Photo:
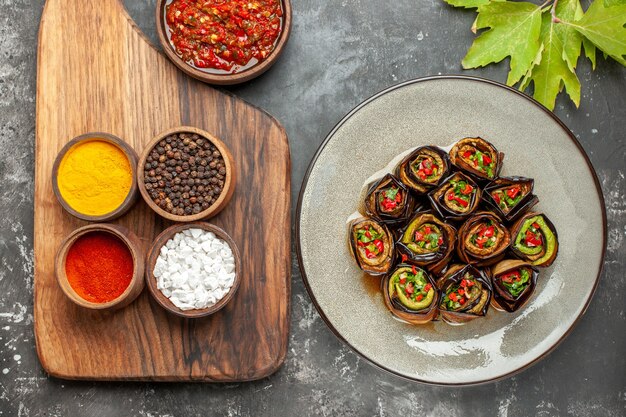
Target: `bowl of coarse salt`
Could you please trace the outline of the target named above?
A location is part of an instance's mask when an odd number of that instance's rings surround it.
[[[187,318],[197,318],[207,316],[216,312],[222,308],[233,298],[241,279],[241,258],[237,247],[231,237],[220,228],[204,221],[170,226],[157,237],[150,250],[145,274],[147,287],[154,298],[162,307],[174,314]]]

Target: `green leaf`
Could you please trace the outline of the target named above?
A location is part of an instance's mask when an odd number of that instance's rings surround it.
[[[565,20],[562,21],[563,24],[571,26],[592,42],[599,49],[623,65],[626,66],[626,33],[626,5],[621,2],[612,2],[618,4],[607,7],[604,1],[600,0],[595,0],[581,19],[574,22]]]
[[[455,7],[472,8],[476,8],[483,5],[487,4],[491,1],[489,0],[444,0],[446,3],[450,5]]]
[[[541,36],[543,43],[543,50],[539,64],[534,67],[522,82],[522,86],[528,86],[531,80],[534,84],[534,92],[533,97],[549,109],[554,109],[556,97],[564,85],[568,94],[577,107],[580,102],[580,83],[575,73],[564,59],[564,45],[562,40],[557,31],[557,27],[560,23],[553,23],[551,14],[547,13],[543,16],[541,30]]]
[[[606,8],[607,7],[618,5],[626,5],[626,0],[604,0],[604,4]]]
[[[596,66],[596,48],[594,44],[586,38],[583,38],[583,47],[585,52],[585,56],[590,60],[592,65],[592,69],[595,70]]]
[[[502,2],[498,1],[489,3],[478,8],[478,16],[475,23],[475,29],[489,29],[476,38],[462,62],[464,69],[486,66],[491,63],[497,63],[510,56],[510,70],[507,80],[507,85],[514,85],[529,71],[541,45],[539,38],[541,27],[541,9],[532,3],[524,2]]]
[[[575,70],[581,51],[583,36],[570,26],[564,25],[555,25],[556,34],[561,38],[563,45],[563,57],[567,63],[571,71]],[[556,15],[559,19],[572,20],[578,20],[582,17],[584,13],[579,0],[560,0],[557,5],[555,11]]]

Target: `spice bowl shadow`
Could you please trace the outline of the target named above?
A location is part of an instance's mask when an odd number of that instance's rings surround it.
[[[137,170],[137,183],[141,196],[149,207],[160,216],[172,221],[179,222],[192,222],[201,220],[205,220],[214,216],[224,209],[231,199],[234,192],[236,181],[236,171],[232,155],[224,143],[219,139],[208,132],[194,127],[184,126],[170,129],[155,136],[144,149],[139,159]],[[224,180],[224,184],[216,201],[207,208],[198,213],[186,215],[179,215],[171,213],[160,207],[150,196],[144,181],[144,171],[150,155],[160,142],[164,140],[169,136],[183,133],[192,134],[197,134],[203,139],[207,140],[217,148],[223,158],[225,169]]]
[[[52,173],[52,181],[53,191],[57,199],[66,212],[82,220],[93,222],[106,222],[116,219],[120,217],[130,210],[138,198],[138,185],[136,172],[138,160],[137,154],[133,148],[120,138],[109,133],[97,132],[90,132],[76,137],[69,141],[61,150],[58,154],[53,166]],[[77,146],[91,141],[102,141],[113,145],[117,148],[125,155],[129,162],[131,183],[130,188],[124,200],[113,210],[107,213],[100,215],[89,215],[76,210],[63,197],[59,187],[59,170],[64,159],[68,152]]]
[[[75,304],[88,309],[104,311],[111,311],[123,308],[135,300],[142,291],[145,285],[144,277],[145,259],[140,241],[134,233],[122,226],[111,224],[91,224],[74,230],[61,244],[56,256],[55,265],[55,274],[59,285],[64,294]],[[128,248],[133,260],[133,273],[130,282],[124,291],[116,298],[107,302],[100,303],[88,301],[79,295],[71,285],[66,272],[66,262],[69,251],[79,238],[95,232],[102,232],[110,234],[116,237]]]
[[[206,83],[217,85],[233,85],[243,83],[259,76],[268,70],[278,59],[285,47],[291,32],[292,20],[292,13],[291,0],[281,0],[283,14],[282,27],[274,48],[266,59],[239,72],[233,73],[215,73],[204,71],[183,60],[177,53],[170,41],[168,34],[169,28],[166,21],[166,7],[172,0],[157,0],[156,7],[156,27],[160,43],[167,57],[181,70],[188,75]]]
[[[172,314],[185,318],[199,318],[208,316],[213,314],[225,307],[232,299],[237,291],[240,284],[242,275],[241,270],[241,257],[237,246],[232,238],[222,228],[206,222],[193,222],[184,224],[174,225],[166,229],[156,238],[149,251],[146,263],[145,278],[148,289],[150,293],[159,305]],[[155,267],[161,248],[172,238],[178,233],[191,228],[198,228],[215,234],[217,238],[224,240],[230,247],[232,251],[235,263],[235,276],[233,284],[228,293],[215,304],[209,307],[202,309],[183,310],[179,308],[157,288],[157,280],[154,274]]]

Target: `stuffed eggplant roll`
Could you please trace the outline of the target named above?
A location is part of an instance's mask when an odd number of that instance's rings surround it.
[[[533,194],[534,180],[529,178],[521,177],[500,177],[488,184],[483,193],[483,198],[501,217],[507,221],[512,221],[539,202],[538,198]]]
[[[491,302],[492,306],[497,309],[512,312],[516,311],[526,304],[531,297],[535,289],[537,280],[538,273],[537,269],[527,262],[519,260],[504,260],[496,264],[492,269],[492,278],[493,296]]]
[[[478,266],[492,265],[502,258],[511,241],[510,233],[498,217],[493,212],[478,212],[464,222],[458,232],[458,240],[457,253],[462,262],[475,264]]]
[[[513,238],[511,249],[520,259],[525,260],[536,266],[546,267],[551,265],[556,258],[558,251],[558,237],[556,229],[550,220],[542,213],[531,212],[524,215],[513,225],[511,234]]]
[[[421,266],[428,266],[428,269],[435,272],[439,272],[452,257],[456,239],[456,229],[452,226],[442,221],[432,214],[428,213],[418,213],[408,224],[396,246],[401,255],[403,260]]]
[[[504,154],[500,152],[489,142],[479,137],[475,138],[464,138],[455,144],[450,151],[450,159],[453,165],[474,177],[481,180],[491,180],[497,177],[502,165]]]
[[[450,161],[446,152],[435,146],[422,146],[415,150],[402,160],[396,168],[396,175],[408,188],[419,194],[423,194],[440,184],[443,179],[447,177],[450,169]]]
[[[435,284],[427,271],[416,266],[405,264],[400,264],[392,273],[386,276],[383,282],[384,302],[393,315],[407,322],[414,324],[422,324],[431,321],[436,317],[439,294]]]
[[[391,267],[393,259],[394,243],[391,234],[385,225],[370,219],[361,218],[351,222],[349,241],[351,250],[358,266],[365,272],[371,275],[382,275],[387,273]]]
[[[402,223],[406,221],[410,216],[413,210],[415,203],[406,186],[399,181],[393,174],[387,174],[380,180],[372,184],[369,189],[365,201],[365,207],[367,215],[381,222],[391,225]]]
[[[457,172],[444,180],[444,182],[437,188],[429,193],[429,199],[433,208],[437,211],[439,215],[446,219],[453,220],[461,220],[469,216],[477,207],[480,201],[481,191],[473,180],[461,172]]]
[[[485,315],[488,309],[492,293],[491,285],[485,273],[471,265],[457,265],[450,266],[448,270],[440,280],[441,290],[439,308],[442,319],[451,324],[462,324],[474,319]]]

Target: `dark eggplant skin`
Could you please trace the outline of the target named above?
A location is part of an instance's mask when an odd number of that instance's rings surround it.
[[[456,221],[461,221],[470,216],[478,207],[481,201],[481,196],[482,192],[477,183],[462,172],[456,172],[442,181],[441,185],[429,193],[428,197],[432,207],[437,213],[441,217],[447,220]],[[475,190],[469,203],[467,211],[463,212],[458,211],[446,204],[445,197],[446,193],[452,186],[450,181],[461,181],[461,180],[465,181],[471,185]]]
[[[487,313],[493,292],[490,280],[486,272],[471,265],[454,264],[448,267],[445,274],[436,282],[441,290],[439,307],[441,320],[451,324],[464,324],[479,317],[483,317]],[[468,305],[464,310],[458,311],[450,311],[440,306],[445,296],[450,288],[460,283],[465,275],[468,271],[475,279],[481,283],[483,292],[481,296],[476,303]],[[479,311],[473,312],[468,312],[473,308],[475,308],[482,303],[482,305]]]
[[[500,262],[492,267],[491,272],[491,279],[493,290],[493,296],[491,300],[491,305],[498,310],[510,312],[514,312],[522,308],[531,298],[535,290],[539,272],[536,267],[527,262],[515,259],[508,259]],[[512,271],[521,269],[524,268],[529,270],[531,275],[529,284],[523,292],[518,295],[518,297],[513,297],[506,289],[502,283],[501,276]]]
[[[513,222],[523,214],[529,210],[539,202],[539,198],[533,194],[534,184],[534,179],[525,177],[515,176],[509,176],[507,177],[500,177],[490,182],[483,190],[483,201],[504,220],[508,222]],[[501,208],[494,199],[491,193],[497,189],[510,187],[516,184],[528,189],[526,195],[511,209],[507,212]]]
[[[348,241],[351,252],[359,268],[369,275],[378,276],[386,274],[391,268],[393,264],[395,255],[395,245],[393,236],[385,224],[377,222],[376,220],[365,218],[359,218],[352,221],[349,226],[349,232]],[[377,262],[371,261],[364,259],[358,248],[355,236],[355,230],[360,227],[368,225],[368,224],[380,229],[384,233],[383,243],[386,250]]]
[[[444,179],[449,176],[451,165],[448,154],[441,148],[434,146],[420,146],[404,158],[395,168],[395,175],[410,189],[415,193],[419,195],[424,194],[441,184]],[[422,180],[411,168],[412,162],[416,161],[420,155],[427,155],[434,159],[439,159],[442,167],[436,178],[432,181]]]
[[[405,223],[414,212],[417,202],[411,194],[406,186],[396,177],[392,174],[387,174],[382,178],[369,186],[365,199],[365,211],[368,216],[378,221],[392,226]],[[399,205],[400,207],[392,213],[385,213],[381,208],[379,204],[380,193],[392,186],[397,187],[402,193],[402,201]]]
[[[414,265],[427,267],[432,273],[438,273],[449,261],[453,255],[457,237],[457,231],[453,226],[443,221],[430,212],[422,212],[415,215],[408,223],[399,236],[395,246],[397,250],[398,256],[402,258],[402,262],[406,262]],[[407,246],[411,243],[411,236],[419,226],[427,223],[431,223],[439,227],[442,233],[443,241],[436,252],[416,253]]]
[[[413,265],[403,263],[398,265],[384,277],[382,285],[383,297],[385,305],[393,315],[402,320],[412,324],[423,324],[434,320],[438,315],[438,309],[440,292],[436,285],[435,281],[427,271],[421,268],[415,267],[423,271],[428,281],[434,289],[434,297],[428,308],[422,310],[414,311],[409,309],[403,305],[389,293],[389,281],[396,271],[402,268],[413,268]]]
[[[519,218],[511,228],[511,243],[510,247],[513,254],[520,259],[532,263],[534,266],[545,267],[551,266],[558,254],[559,242],[557,230],[554,225],[545,214],[538,212],[528,212]],[[537,216],[541,216],[547,227],[553,236],[554,244],[553,250],[550,256],[543,260],[545,252],[542,252],[539,256],[526,254],[516,247],[516,240],[521,231],[526,220],[530,219]],[[548,242],[544,234],[544,245]]]
[[[511,240],[510,232],[495,213],[487,211],[482,211],[476,213],[466,220],[459,229],[457,237],[458,241],[457,249],[457,253],[460,260],[466,263],[470,263],[480,267],[492,265],[502,259],[505,255],[505,251],[509,248]],[[488,249],[481,250],[476,247],[472,248],[468,242],[474,228],[486,221],[491,221],[494,225],[502,239],[499,243],[492,252],[488,252]]]
[[[453,165],[479,182],[490,181],[498,177],[503,165],[504,153],[498,151],[494,145],[484,139],[477,137],[467,137],[458,141],[451,149],[449,153],[450,160]],[[495,161],[495,166],[491,177],[479,170],[475,169],[473,165],[467,162],[462,156],[461,151],[468,146],[477,149],[484,153],[489,153]]]

